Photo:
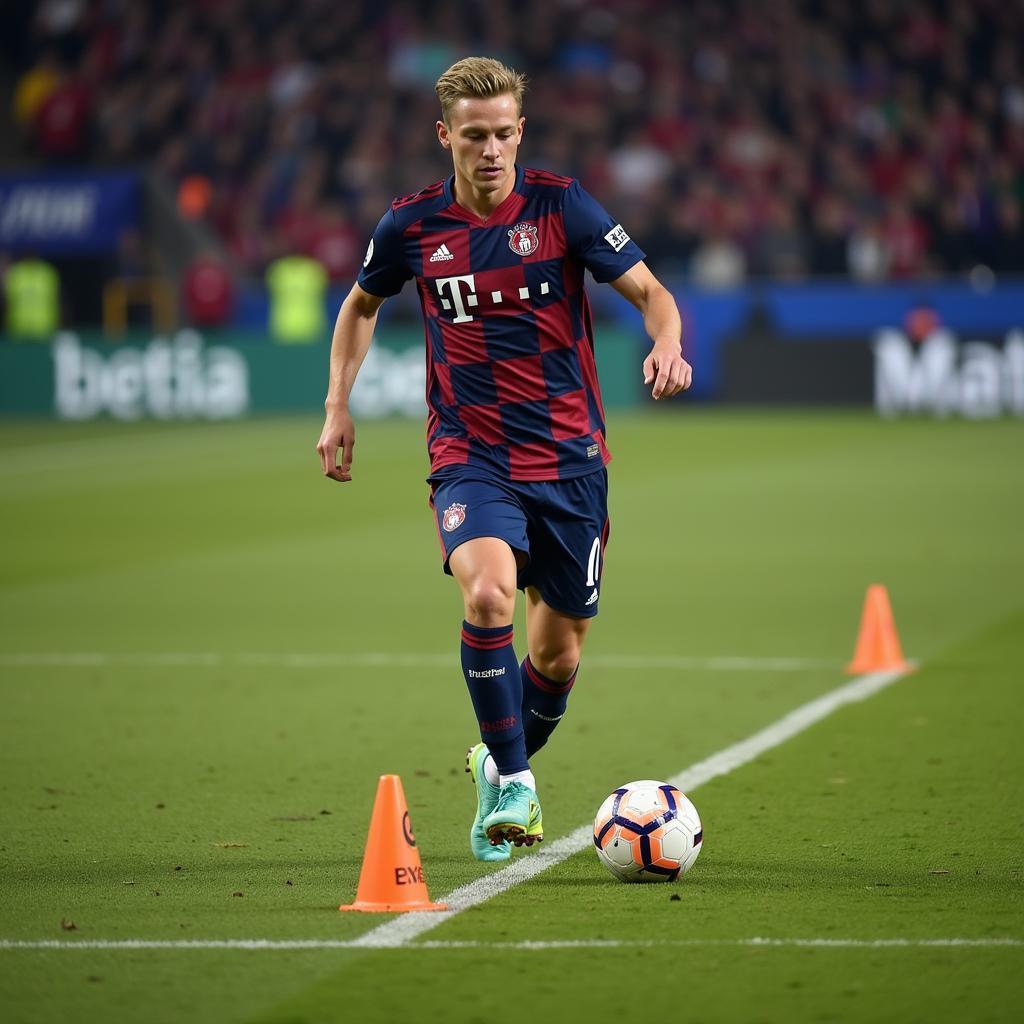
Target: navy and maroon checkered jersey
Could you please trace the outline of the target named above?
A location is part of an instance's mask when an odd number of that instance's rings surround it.
[[[392,204],[374,232],[357,284],[367,292],[384,298],[398,293],[407,279],[416,278],[426,327],[428,442],[432,474],[452,465],[472,465],[516,481],[567,479],[599,469],[609,461],[589,305],[583,286],[585,268],[601,283],[616,279],[644,258],[643,252],[577,181],[543,171],[517,167],[514,189],[485,221],[455,201],[453,176]]]

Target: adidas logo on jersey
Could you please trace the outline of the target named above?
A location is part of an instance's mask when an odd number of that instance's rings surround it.
[[[585,603],[585,606],[589,606],[597,602],[599,597],[598,590],[595,588],[590,596]]]
[[[455,258],[448,248],[446,244],[441,244],[429,258],[429,263],[435,263],[453,260]]]

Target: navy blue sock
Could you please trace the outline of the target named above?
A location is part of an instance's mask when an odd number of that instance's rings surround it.
[[[481,738],[486,744],[501,776],[529,769],[521,717],[522,685],[519,666],[513,647],[513,625],[490,628],[476,626],[463,621],[461,651],[462,666],[480,729]]]
[[[560,682],[549,678],[538,671],[527,655],[521,666],[523,696],[521,713],[524,725],[526,754],[530,757],[545,744],[557,726],[566,709],[569,693],[575,681],[578,667],[567,681]]]

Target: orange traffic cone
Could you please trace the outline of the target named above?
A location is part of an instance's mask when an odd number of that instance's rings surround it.
[[[898,670],[906,671],[914,667],[904,660],[886,588],[881,584],[872,584],[868,588],[860,624],[856,647],[853,659],[846,667],[847,673],[859,675],[872,672]]]
[[[365,850],[355,903],[338,907],[342,911],[393,912],[447,910],[447,905],[430,902],[429,896],[400,778],[396,775],[381,775],[379,782]]]

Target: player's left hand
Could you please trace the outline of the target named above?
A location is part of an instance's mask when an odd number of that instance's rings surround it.
[[[649,385],[653,380],[652,397],[656,400],[673,397],[681,391],[689,388],[692,380],[692,367],[683,357],[678,343],[656,345],[643,363],[644,383]]]

